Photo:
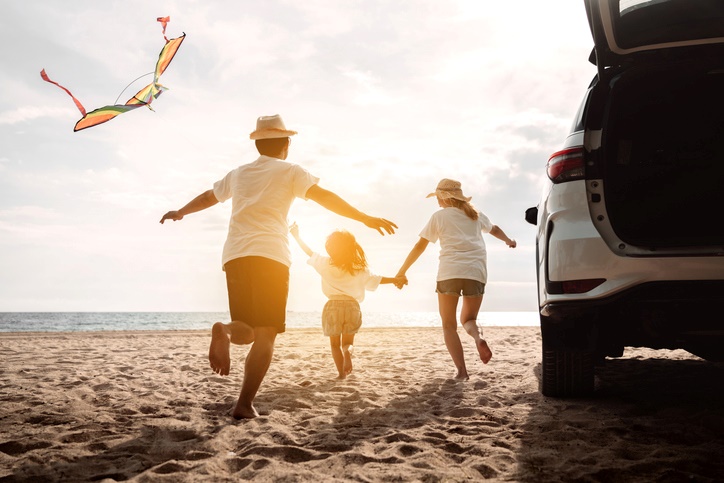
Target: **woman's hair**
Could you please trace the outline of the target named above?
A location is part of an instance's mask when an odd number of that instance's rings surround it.
[[[282,138],[277,138],[261,139],[255,140],[255,144],[257,149],[260,154],[273,157],[277,156],[282,153],[284,149],[288,146],[289,142],[289,137],[284,137]]]
[[[366,257],[362,248],[351,233],[345,230],[337,230],[330,234],[327,239],[325,246],[326,250],[330,257],[331,264],[340,269],[348,272],[353,275],[367,267]]]
[[[476,209],[470,202],[456,199],[454,198],[448,198],[447,200],[450,204],[450,206],[458,208],[464,211],[467,216],[473,220],[478,220],[478,213]]]

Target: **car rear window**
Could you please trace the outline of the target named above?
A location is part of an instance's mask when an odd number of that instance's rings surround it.
[[[627,49],[663,43],[694,41],[724,37],[724,2],[717,0],[615,0],[610,2],[611,6],[616,42],[621,47]]]

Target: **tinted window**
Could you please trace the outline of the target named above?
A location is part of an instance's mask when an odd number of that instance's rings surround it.
[[[661,43],[697,40],[724,37],[724,2],[717,0],[613,0],[611,5],[616,41],[621,48],[630,48]]]

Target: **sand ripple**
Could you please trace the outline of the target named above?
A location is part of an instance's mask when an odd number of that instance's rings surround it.
[[[479,362],[472,340],[464,339],[470,381],[457,382],[439,329],[363,329],[357,338],[354,374],[338,382],[326,340],[317,329],[291,330],[279,337],[274,360],[256,401],[261,418],[236,423],[229,415],[240,389],[240,365],[247,348],[233,348],[231,376],[214,375],[207,362],[208,332],[0,334],[0,481],[174,481],[235,481],[253,478],[260,481],[460,481],[488,479],[502,481],[720,481],[724,475],[724,386],[724,365],[705,362],[682,351],[627,350],[625,359],[609,361],[598,373],[596,399],[556,400],[543,398],[538,391],[540,341],[537,327],[486,328],[486,336],[496,356],[487,366]]]

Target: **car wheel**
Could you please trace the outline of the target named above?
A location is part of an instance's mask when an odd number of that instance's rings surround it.
[[[564,350],[544,350],[542,364],[542,392],[544,396],[553,397],[578,397],[592,395],[594,388],[594,373],[593,354],[589,352],[576,352]]]
[[[594,354],[591,348],[586,347],[586,331],[580,328],[552,328],[541,319],[542,338],[541,392],[544,396],[565,398],[570,397],[582,397],[591,395],[594,391]]]

